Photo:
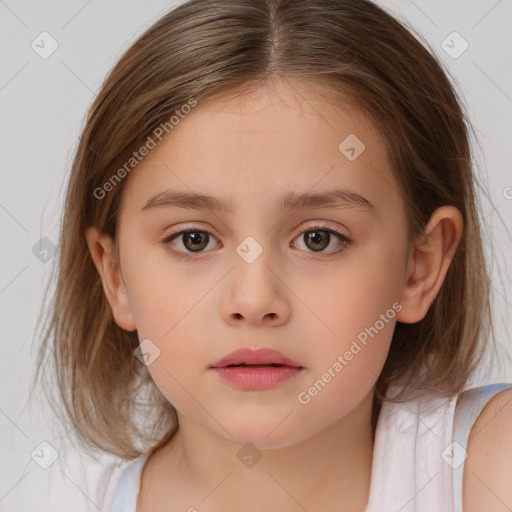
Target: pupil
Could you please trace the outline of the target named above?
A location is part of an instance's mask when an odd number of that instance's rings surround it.
[[[208,235],[205,233],[201,234],[198,232],[191,232],[187,233],[184,233],[184,243],[187,248],[191,250],[198,249],[197,247],[190,247],[189,240],[193,246],[201,245],[199,249],[203,249],[207,244],[204,243]]]
[[[313,243],[313,247],[310,247],[312,249],[321,250],[325,248],[328,244],[330,239],[330,234],[326,231],[317,230],[310,232],[312,234],[306,235],[309,240],[305,242],[309,246],[311,245],[308,242],[310,239]]]

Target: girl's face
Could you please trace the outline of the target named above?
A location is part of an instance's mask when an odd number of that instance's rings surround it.
[[[403,202],[386,153],[383,139],[371,122],[353,109],[332,107],[310,88],[280,84],[274,92],[264,87],[249,95],[201,103],[180,121],[155,149],[132,171],[123,195],[119,221],[120,266],[134,322],[122,327],[136,330],[148,356],[149,371],[159,389],[181,414],[216,435],[235,443],[252,442],[260,447],[284,447],[304,440],[341,421],[369,396],[386,359],[407,278],[408,250]],[[224,379],[211,365],[238,348],[273,348],[302,366],[289,378],[267,389],[243,389]],[[208,200],[186,199],[191,194],[213,198]],[[178,235],[178,231],[192,228],[193,233]]]

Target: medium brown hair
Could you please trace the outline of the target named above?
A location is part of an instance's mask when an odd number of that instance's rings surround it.
[[[378,6],[365,0],[191,0],[168,12],[135,41],[111,71],[89,111],[74,158],[63,211],[55,291],[46,318],[38,368],[56,375],[60,401],[79,440],[94,448],[130,459],[169,440],[178,428],[175,409],[155,387],[145,366],[133,355],[139,343],[137,332],[126,332],[115,323],[86,243],[85,232],[92,225],[114,237],[121,196],[129,176],[118,182],[100,200],[94,195],[151,135],[191,98],[200,104],[234,90],[245,91],[272,84],[279,79],[314,84],[333,104],[348,103],[371,117],[382,134],[405,206],[410,240],[421,234],[434,210],[443,205],[455,205],[463,215],[465,230],[441,289],[423,320],[413,324],[397,323],[386,363],[375,385],[374,420],[389,385],[400,381],[408,393],[428,388],[447,396],[463,390],[490,339],[494,340],[491,317],[488,272],[484,258],[469,140],[469,126],[460,100],[439,60],[421,37]],[[136,420],[143,407],[154,414],[144,426]],[[401,393],[392,400],[405,399]]]

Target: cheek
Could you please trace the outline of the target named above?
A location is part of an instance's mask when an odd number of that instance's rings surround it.
[[[167,399],[172,403],[186,408],[191,399],[182,386],[191,391],[194,384],[193,376],[199,375],[211,361],[205,351],[205,341],[202,337],[204,326],[198,319],[205,318],[207,303],[205,295],[214,287],[219,278],[210,272],[198,277],[187,265],[178,266],[171,262],[165,252],[152,248],[144,250],[134,245],[127,248],[123,266],[130,297],[130,302],[135,319],[140,343],[147,339],[151,340],[152,348],[158,355],[148,366],[149,373],[157,386]]]
[[[315,340],[315,350],[311,353],[317,373],[314,378],[323,378],[320,373],[333,366],[332,372],[345,377],[334,379],[331,388],[336,394],[350,393],[354,387],[365,388],[376,380],[386,360],[393,333],[397,314],[402,309],[398,300],[401,290],[405,260],[405,247],[386,243],[384,238],[345,259],[340,259],[335,271],[330,270],[328,276],[322,276],[316,284],[321,283],[316,292],[312,293],[311,283],[296,292],[302,297],[308,297],[307,304],[315,316],[310,323],[309,337]],[[338,361],[338,356],[342,356],[342,362]]]
[[[164,341],[170,338],[182,323],[187,323],[188,317],[194,316],[196,307],[200,302],[207,291],[213,287],[218,279],[210,272],[199,277],[193,269],[198,267],[189,266],[184,263],[177,264],[163,249],[149,246],[145,249],[135,246],[127,249],[127,253],[125,265],[131,305],[140,337],[160,339]]]
[[[375,243],[365,249],[341,259],[323,275],[317,276],[317,280],[302,281],[297,277],[295,290],[300,297],[306,297],[308,306],[321,322],[317,321],[319,327],[325,333],[325,338],[334,337],[345,339],[356,336],[359,332],[371,326],[396,303],[402,291],[403,281],[403,268],[405,264],[405,250],[388,245]],[[394,315],[392,309],[388,316]]]
[[[196,377],[201,374],[202,362],[194,359],[190,352],[190,348],[186,342],[182,343],[178,340],[170,339],[165,344],[161,344],[162,349],[159,356],[152,364],[148,366],[148,370],[154,382],[160,391],[170,403],[180,410],[187,410],[191,403],[191,397],[197,397],[201,395],[201,390],[196,388]]]

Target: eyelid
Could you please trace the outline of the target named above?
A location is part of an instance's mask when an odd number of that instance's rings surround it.
[[[316,221],[305,221],[310,223],[298,232],[297,236],[311,229],[320,228],[332,231],[342,236],[347,239],[349,239],[349,236],[338,228],[333,226],[327,221]],[[214,236],[217,238],[217,234],[211,233],[211,228],[203,228],[197,225],[192,224],[184,227],[181,227],[173,231],[164,237],[164,240],[168,239],[176,234],[180,234],[187,231],[198,231],[205,232]]]
[[[209,233],[210,234],[214,234],[212,233],[211,232],[211,228],[205,228],[195,224],[190,224],[192,225],[187,225],[183,227],[180,227],[174,230],[163,238],[167,239],[171,237],[176,234],[182,234],[183,232],[192,231],[197,231]]]
[[[305,228],[300,230],[299,235],[304,233],[304,232],[316,229],[323,229],[334,232],[347,239],[349,239],[348,235],[341,231],[337,226],[333,227],[333,225],[327,221],[309,221],[310,223]]]

